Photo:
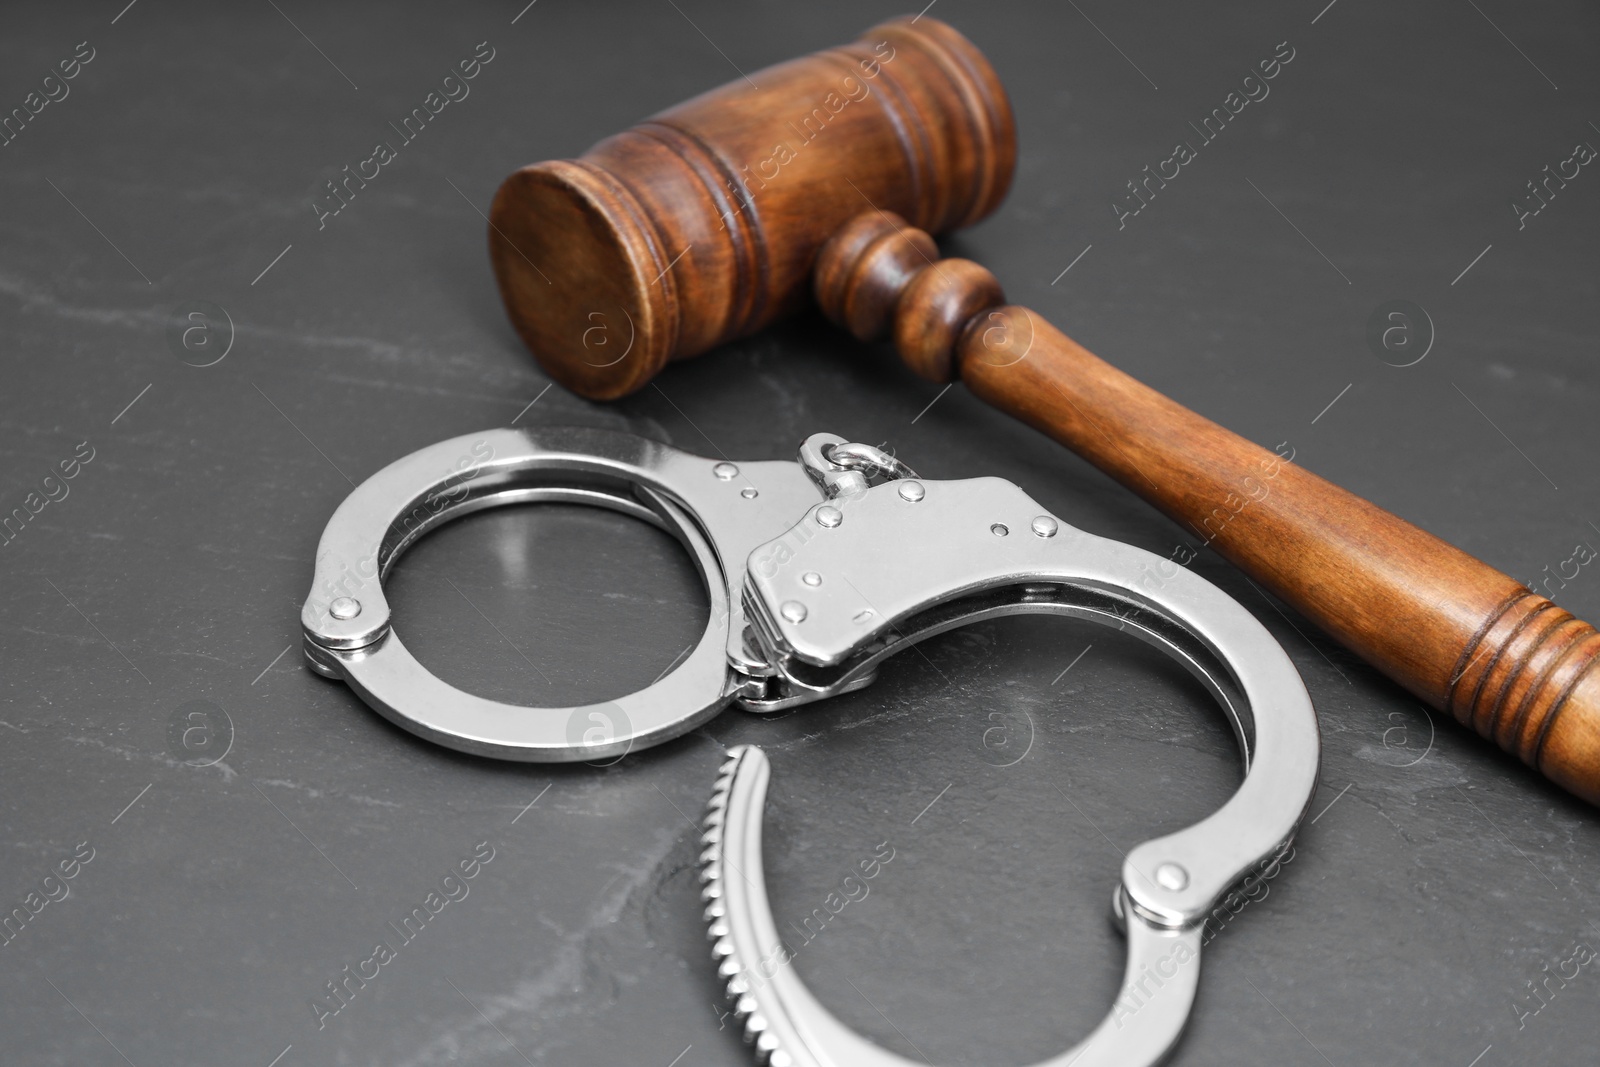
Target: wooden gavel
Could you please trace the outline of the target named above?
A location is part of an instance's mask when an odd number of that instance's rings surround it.
[[[544,162],[512,173],[494,198],[489,237],[492,262],[510,319],[554,379],[585,397],[611,400],[639,389],[667,364],[752,333],[802,305],[812,288],[825,314],[863,340],[891,333],[898,352],[918,374],[937,383],[961,379],[974,394],[1060,441],[1160,509],[1389,677],[1581,797],[1600,804],[1600,633],[1496,569],[1411,524],[1222,428],[1111,367],[1025,308],[1007,305],[996,277],[968,259],[941,259],[929,234],[972,223],[994,210],[1009,187],[1015,160],[1015,125],[1007,96],[984,55],[951,27],[925,16],[877,25],[855,43],[772,67],[685,102],[595,146],[578,160]]]

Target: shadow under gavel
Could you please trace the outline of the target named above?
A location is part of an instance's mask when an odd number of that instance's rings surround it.
[[[1211,422],[1108,365],[1027,309],[1007,304],[996,277],[968,259],[941,259],[929,234],[972,223],[994,210],[1009,187],[1015,161],[1015,128],[1009,100],[986,58],[959,33],[933,18],[882,23],[855,42],[763,70],[695,98],[597,144],[581,158],[527,166],[506,179],[493,202],[489,237],[492,262],[512,323],[552,378],[585,397],[610,400],[640,389],[669,362],[751,334],[815,296],[827,316],[863,340],[888,334],[911,369],[933,382],[962,381],[974,394],[1061,442],[1160,509],[1393,680],[1591,803],[1600,803],[1600,639],[1594,628],[1469,554]],[[1176,563],[1148,572],[1151,584],[1169,580]]]

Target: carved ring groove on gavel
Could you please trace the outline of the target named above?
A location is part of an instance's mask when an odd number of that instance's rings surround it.
[[[1600,633],[1496,569],[1374,505],[1251,443],[1112,368],[1026,308],[1007,305],[996,277],[971,260],[941,259],[929,234],[969,224],[994,211],[1008,189],[1015,162],[1015,130],[1009,100],[986,58],[956,30],[927,16],[877,25],[854,43],[774,66],[683,103],[594,146],[579,159],[526,166],[506,179],[493,202],[489,235],[492,264],[513,325],[552,378],[585,397],[611,400],[641,388],[668,363],[754,333],[815,295],[825,315],[864,341],[888,334],[913,371],[935,383],[960,379],[974,394],[1058,440],[1160,509],[1389,677],[1581,797],[1600,804]]]

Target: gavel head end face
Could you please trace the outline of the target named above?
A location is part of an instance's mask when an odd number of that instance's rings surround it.
[[[546,162],[519,170],[503,183],[490,213],[491,258],[508,313],[522,338],[553,379],[592,399],[615,399],[643,387],[667,363],[751,334],[805,303],[818,251],[846,222],[868,210],[931,233],[974,222],[996,208],[1009,186],[1015,163],[1015,123],[1005,91],[984,56],[959,33],[930,16],[881,23],[852,43],[767,68],[696,97],[598,143],[577,160]],[[841,276],[837,296],[853,308],[846,325],[859,336],[884,330],[887,309],[849,297],[851,282]],[[926,234],[892,256],[869,255],[879,265],[936,258]]]
[[[673,332],[670,278],[647,278],[645,268],[657,258],[649,253],[650,233],[602,176],[579,163],[556,161],[523,168],[504,181],[491,208],[489,239],[491,260],[503,300],[522,339],[548,373],[565,387],[588,398],[609,400],[631,393],[649,381],[668,360]]]

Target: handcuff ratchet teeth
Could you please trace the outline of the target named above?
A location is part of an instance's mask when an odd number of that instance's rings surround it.
[[[1127,987],[1102,1026],[1047,1067],[1153,1064],[1171,1051],[1194,1000],[1202,923],[1224,893],[1289,845],[1314,793],[1320,756],[1316,717],[1304,684],[1284,651],[1255,617],[1208,581],[1156,555],[1070,527],[1003,478],[926,480],[885,450],[818,433],[803,441],[797,461],[716,461],[622,432],[588,428],[497,429],[447,440],[404,457],[368,478],[336,509],[319,542],[312,587],[302,609],[305,655],[317,673],[345,680],[370,706],[397,725],[449,748],[503,759],[551,762],[607,759],[687,733],[733,701],[754,713],[779,710],[868,685],[882,659],[924,638],[972,622],[1012,614],[1061,614],[1114,627],[1166,651],[1211,691],[1234,730],[1247,772],[1237,791],[1220,809],[1191,827],[1138,845],[1126,854],[1113,909],[1128,938]],[[408,546],[441,523],[491,507],[530,502],[577,503],[609,508],[654,524],[682,542],[705,583],[711,610],[706,629],[688,656],[653,685],[612,701],[567,708],[516,706],[472,695],[433,676],[407,649],[393,626],[381,581]],[[759,748],[737,748],[723,772],[707,819],[702,874],[718,966],[764,1062],[797,1067],[902,1067],[908,1062],[864,1041],[828,1014],[781,961],[783,948],[768,910],[761,867],[761,814],[770,768]],[[1139,1025],[1126,1026],[1130,1003],[1138,1005]],[[735,864],[746,877],[722,877]]]
[[[1242,784],[1221,809],[1186,829],[1142,843],[1126,853],[1113,901],[1113,915],[1128,941],[1123,987],[1103,1022],[1077,1045],[1037,1067],[1147,1067],[1165,1059],[1177,1044],[1195,1000],[1205,919],[1228,891],[1287,850],[1315,792],[1321,745],[1310,697],[1287,655],[1254,616],[1207,581],[1144,551],[1066,527],[1010,483],[994,478],[928,483],[895,473],[884,485],[855,489],[847,507],[814,506],[803,521],[750,555],[744,596],[751,628],[793,692],[808,684],[819,694],[859,676],[904,643],[978,619],[1017,613],[1063,614],[1118,627],[1170,653],[1210,690],[1233,726],[1247,770]],[[912,1063],[865,1040],[830,1014],[797,976],[767,899],[762,851],[762,815],[772,768],[759,746],[731,749],[705,816],[701,878],[713,958],[760,1063],[775,1067],[912,1067]]]

